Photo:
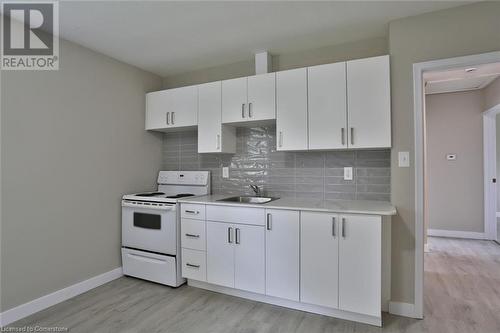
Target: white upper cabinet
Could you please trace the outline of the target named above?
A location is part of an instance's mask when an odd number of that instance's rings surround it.
[[[307,67],[279,72],[276,75],[277,109],[277,120],[276,124],[277,138],[277,150],[281,151],[292,150],[308,150],[307,105]]]
[[[248,120],[247,107],[247,77],[222,81],[222,123],[234,123]]]
[[[197,126],[198,122],[198,86],[189,86],[180,88],[172,89],[149,93],[146,96],[146,129],[151,130],[160,130],[167,131],[170,129],[184,128]]]
[[[348,135],[350,148],[387,148],[391,147],[391,106],[390,83],[390,66],[389,55],[378,57],[348,61],[347,67],[348,122],[349,126]]]
[[[234,153],[236,149],[235,138],[235,130],[224,126],[221,121],[221,81],[203,84],[198,86],[198,151],[200,153]]]
[[[276,109],[275,96],[275,73],[268,73],[259,75],[222,81],[222,123],[227,123],[231,124],[256,121],[271,120],[276,118],[275,109]]]
[[[248,77],[248,101],[247,108],[248,116],[250,121],[259,121],[276,119],[276,73],[267,73]]]
[[[382,237],[381,230],[381,216],[348,215],[340,215],[339,262],[339,309],[379,317],[381,313],[381,241]]]
[[[308,68],[308,105],[309,133],[309,149],[343,149],[347,148],[347,115],[346,92],[346,66],[345,62],[316,66]]]

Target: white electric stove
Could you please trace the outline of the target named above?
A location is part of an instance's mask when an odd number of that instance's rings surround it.
[[[122,199],[122,256],[123,274],[175,287],[179,286],[186,281],[181,277],[180,224],[180,211],[177,200],[184,197],[205,195],[210,194],[210,171],[160,171],[158,177],[158,191],[124,195]]]

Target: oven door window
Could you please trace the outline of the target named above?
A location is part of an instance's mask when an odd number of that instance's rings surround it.
[[[151,214],[135,212],[134,211],[133,224],[136,227],[148,229],[160,230],[161,228],[161,215],[157,214]]]

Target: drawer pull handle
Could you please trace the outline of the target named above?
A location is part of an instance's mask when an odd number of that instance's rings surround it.
[[[186,213],[193,214],[199,214],[199,211],[189,210],[185,210]]]
[[[188,263],[186,263],[186,266],[194,268],[200,268],[200,265],[196,265]]]
[[[200,236],[201,235],[190,234],[186,233],[185,236],[188,237],[195,238],[199,238]]]

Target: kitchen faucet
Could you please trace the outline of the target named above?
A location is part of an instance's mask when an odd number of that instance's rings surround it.
[[[254,192],[256,196],[260,196],[261,194],[261,192],[259,186],[255,185],[251,184],[253,185],[250,185],[251,188]]]

